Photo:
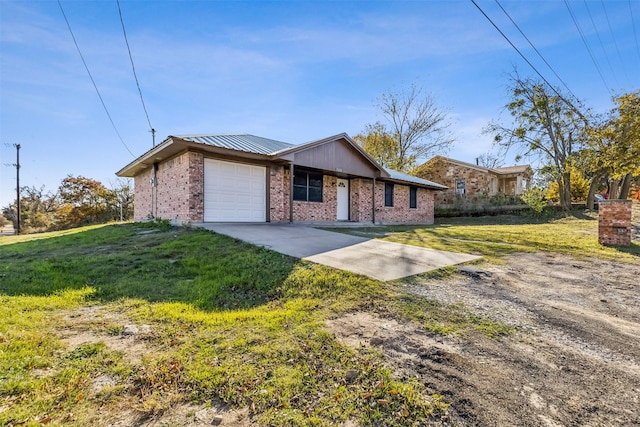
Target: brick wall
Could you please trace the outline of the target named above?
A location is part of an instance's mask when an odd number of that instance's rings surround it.
[[[204,162],[202,153],[187,152],[157,164],[156,181],[156,186],[151,185],[154,174],[153,167],[146,169],[134,178],[135,194],[134,216],[135,220],[146,220],[150,216],[171,220],[175,222],[190,221],[202,222],[204,213],[203,187],[204,179]]]
[[[350,180],[350,220],[358,222],[372,222],[372,180],[368,179],[359,178]]]
[[[157,209],[156,216],[160,218],[175,220],[188,220],[190,199],[189,171],[188,152],[158,164],[156,193],[157,197]]]
[[[201,222],[204,218],[204,158],[201,153],[187,152],[158,164],[157,175],[157,187],[152,187],[153,167],[144,170],[134,178],[135,196],[134,216],[136,220],[146,220],[150,215],[176,222],[188,221]],[[384,207],[384,182],[376,182],[376,223],[421,223],[428,224],[433,223],[434,191],[417,188],[417,209],[409,209],[409,186],[394,184],[394,207]],[[323,175],[323,202],[293,201],[293,221],[312,222],[336,221],[337,209],[337,176]],[[269,185],[270,193],[270,222],[289,222],[290,180],[288,166],[273,165],[269,167],[270,179]],[[362,178],[350,179],[350,221],[372,222],[372,180]]]
[[[459,180],[464,180],[465,186],[465,191],[464,198],[468,200],[474,200],[484,196],[492,195],[492,176],[497,181],[497,176],[480,170],[455,164],[450,163],[442,159],[435,159],[422,166],[417,175],[420,177],[447,186],[448,190],[442,191],[438,191],[434,198],[437,205],[445,205],[454,204],[459,196],[456,193],[456,182]]]
[[[336,221],[337,215],[337,177],[333,176],[323,175],[323,202],[315,202],[293,201],[293,221],[304,221]]]
[[[632,201],[628,200],[608,200],[599,203],[599,220],[598,225],[599,243],[608,246],[631,246],[631,234],[632,230],[631,225]]]
[[[189,180],[189,210],[188,219],[197,222],[202,222],[204,219],[204,157],[202,153],[189,152],[188,154]]]
[[[376,182],[376,214],[375,219],[377,224],[432,224],[434,221],[434,191],[417,187],[417,199],[416,208],[409,208],[410,187],[405,185],[394,184],[393,207],[388,207],[384,206],[385,198],[385,186],[384,182]]]
[[[270,166],[270,222],[289,222],[289,170],[283,166]]]
[[[153,191],[151,183],[153,176],[153,168],[148,168],[134,177],[134,193],[135,197],[134,202],[134,221],[141,221],[146,220],[149,216],[153,214],[152,202],[153,197]]]

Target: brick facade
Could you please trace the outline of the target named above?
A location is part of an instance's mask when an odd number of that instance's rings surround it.
[[[153,191],[151,182],[153,178],[153,168],[148,168],[134,177],[134,192],[135,196],[134,211],[134,220],[138,221],[142,221],[153,215],[153,208],[152,206],[155,196]]]
[[[384,206],[385,196],[385,182],[377,182],[375,198],[376,200],[376,210],[375,219],[377,224],[432,224],[434,221],[434,191],[429,190],[422,188],[417,188],[417,193],[416,208],[410,208],[410,187],[405,185],[394,184],[393,191],[393,207]]]
[[[203,187],[204,183],[204,159],[202,154],[194,152],[186,152],[156,165],[154,186],[154,170],[153,166],[136,175],[134,182],[136,201],[134,208],[134,220],[143,220],[153,217],[168,219],[175,222],[195,221],[199,222],[203,221],[204,209]]]
[[[458,198],[463,197],[468,200],[474,200],[484,197],[495,195],[498,191],[498,177],[480,169],[454,164],[440,158],[437,158],[429,164],[421,168],[417,175],[422,178],[447,186],[448,190],[438,192],[435,197],[435,203],[438,205],[445,205],[454,204]],[[461,180],[464,184],[464,194],[457,194],[457,184]]]
[[[200,222],[204,221],[204,156],[200,153],[188,151],[157,164],[155,173],[157,185],[152,185],[154,174],[154,167],[149,167],[135,176],[134,181],[136,200],[134,210],[135,220],[145,220],[151,217],[168,219],[176,223],[189,221]],[[429,224],[433,223],[434,204],[434,191],[422,188],[417,188],[417,208],[413,209],[409,208],[409,185],[394,184],[394,207],[384,207],[384,182],[376,182],[376,204],[375,219],[377,223],[391,224],[398,223],[405,224],[414,223]],[[323,179],[323,202],[293,201],[293,222],[329,222],[337,220],[337,176],[324,174]],[[267,167],[269,172],[269,222],[288,222],[290,213],[290,177],[289,166],[273,165]],[[349,180],[349,221],[364,222],[373,222],[372,197],[372,179],[354,178]]]
[[[270,222],[288,222],[289,218],[289,170],[282,166],[276,166],[274,165],[270,167],[270,181],[269,185],[270,191]]]
[[[336,221],[337,215],[337,177],[328,175],[323,175],[323,187],[322,202],[317,202],[293,201],[293,222],[316,222]]]
[[[598,227],[599,243],[608,246],[631,246],[631,241],[632,229],[631,225],[632,209],[632,200],[608,200],[599,202],[599,218]]]
[[[439,183],[448,187],[446,191],[440,191],[435,194],[435,205],[440,206],[449,206],[461,201],[465,201],[473,203],[485,200],[500,193],[508,196],[515,197],[531,186],[532,170],[521,171],[527,166],[490,169],[437,156],[419,167],[416,174],[418,177]],[[522,169],[515,173],[514,169]]]
[[[358,222],[373,222],[372,197],[372,180],[360,178],[350,180],[350,220]]]

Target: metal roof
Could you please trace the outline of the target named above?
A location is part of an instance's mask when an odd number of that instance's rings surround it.
[[[390,179],[400,181],[418,184],[438,189],[447,189],[448,187],[437,183],[403,173],[392,169],[384,168],[390,176]]]
[[[293,147],[293,144],[248,134],[229,134],[227,135],[185,135],[181,136],[177,135],[174,137],[187,141],[210,145],[217,147],[224,148],[246,152],[269,155],[279,151]]]

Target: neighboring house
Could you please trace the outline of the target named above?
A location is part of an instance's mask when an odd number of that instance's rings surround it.
[[[434,193],[447,189],[442,185],[395,171],[384,169],[345,133],[300,145],[295,145],[251,135],[221,135],[171,136],[117,172],[117,176],[134,178],[135,190],[134,216],[137,221],[153,217],[168,219],[175,223],[188,222],[316,222],[349,221],[383,224],[400,223],[434,223]]]
[[[512,197],[518,196],[530,188],[533,172],[529,165],[524,165],[489,169],[481,166],[456,160],[441,156],[436,156],[417,168],[416,175],[422,178],[440,183],[448,187],[447,191],[437,192],[435,202],[437,206],[454,204],[461,199],[472,201],[489,198],[499,194]]]

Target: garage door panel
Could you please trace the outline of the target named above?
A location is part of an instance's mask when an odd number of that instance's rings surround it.
[[[211,159],[205,159],[205,180],[204,199],[205,209],[204,220],[208,222],[264,222],[266,218],[266,167],[260,166],[229,162]]]

